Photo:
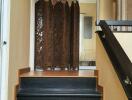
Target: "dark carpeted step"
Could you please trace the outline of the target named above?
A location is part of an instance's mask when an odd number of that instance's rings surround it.
[[[26,90],[20,89],[22,90],[19,90],[17,95],[18,97],[21,96],[28,96],[26,97],[31,96],[37,97],[40,96],[38,97],[53,96],[59,96],[57,97],[64,96],[71,96],[78,97],[76,96],[87,97],[101,97],[101,95],[98,91],[93,89],[94,90],[88,89],[24,89]]]
[[[21,77],[20,79],[20,83],[19,88],[17,92],[17,100],[101,100],[102,96],[102,95],[99,91],[98,92],[96,88],[97,84],[96,81],[96,77]]]
[[[70,97],[66,96],[68,97],[63,96],[65,97],[44,97],[46,98],[40,97],[22,97],[17,99],[20,100],[101,100],[101,98],[97,97],[74,97],[68,96]]]
[[[21,89],[25,89],[30,88],[35,89],[39,88],[44,89],[50,89],[55,88],[60,89],[64,88],[65,89],[96,89],[96,77],[75,77],[77,78],[73,77],[22,77],[20,80],[20,87]]]
[[[27,89],[29,90],[24,90],[18,91],[18,95],[17,96],[18,100],[101,100],[102,95],[97,91],[96,90],[80,89],[46,89],[42,90],[42,89],[37,90]]]

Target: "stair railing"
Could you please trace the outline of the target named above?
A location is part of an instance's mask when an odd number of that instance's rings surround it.
[[[118,41],[114,35],[113,32],[128,32],[132,32],[132,21],[111,21],[99,20],[101,21],[97,21],[97,26],[100,26],[102,30],[103,31],[98,31],[96,32],[99,36],[104,47],[113,65],[116,73],[117,73],[119,79],[128,98],[128,100],[132,100],[132,64],[130,60],[123,49]],[[119,33],[115,33],[117,34]]]

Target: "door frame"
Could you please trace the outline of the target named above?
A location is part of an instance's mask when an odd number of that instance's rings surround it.
[[[1,69],[1,74],[0,72],[1,76],[1,83],[0,92],[1,90],[0,94],[1,92],[0,96],[0,100],[8,100],[8,80],[9,64],[9,41],[10,25],[10,0],[0,0],[2,1],[2,5],[1,8],[2,6],[1,10],[2,8],[1,15],[1,24],[0,22],[1,26],[1,35],[0,33],[1,37],[0,45],[1,49],[0,47],[2,53],[1,54],[1,67],[0,65]]]

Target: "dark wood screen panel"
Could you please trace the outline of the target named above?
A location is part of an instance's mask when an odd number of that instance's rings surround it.
[[[54,15],[53,13],[54,17],[53,15],[54,21],[53,27],[54,25],[53,29],[54,33],[53,37],[54,45],[53,44],[54,48],[54,55],[53,55],[55,59],[54,60],[54,65],[57,66],[63,66],[63,58],[64,60],[63,55],[63,41],[64,43],[63,39],[64,27],[64,8],[62,3],[61,2],[57,2],[55,6],[54,7],[54,13],[53,11]]]
[[[54,67],[66,68],[67,67],[73,69],[78,68],[79,66],[79,14],[79,6],[78,2],[72,2],[72,6],[70,7],[67,1],[67,0],[58,1],[56,0],[52,0],[46,1],[48,0],[40,0],[36,3],[35,8],[35,67],[45,68]]]
[[[80,11],[78,2],[76,1],[77,2],[72,2],[71,7],[71,66],[74,67],[78,67],[79,65],[79,19]]]
[[[44,15],[44,19],[43,17],[44,21],[44,29],[43,27],[44,35],[42,37],[44,40],[42,51],[43,52],[42,56],[43,54],[43,67],[53,66],[53,16],[52,18],[53,12],[53,7],[51,2],[49,1],[50,2],[45,1],[43,7],[44,5],[44,13],[43,11]]]
[[[43,55],[42,51],[43,53],[42,49],[44,41],[44,39],[42,38],[44,34],[44,28],[43,30],[44,26],[44,12],[43,14],[44,10],[44,5],[43,7],[44,3],[42,0],[38,1],[35,5],[35,13],[36,11],[35,16],[35,67],[42,66],[43,66],[43,57],[42,53]]]

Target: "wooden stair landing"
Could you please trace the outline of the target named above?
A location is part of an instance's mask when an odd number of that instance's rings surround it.
[[[22,73],[20,76],[19,85],[16,91],[17,93],[16,98],[17,96],[17,100],[101,100],[103,95],[102,94],[98,88],[98,71],[92,70],[80,70],[78,71],[52,71],[36,72],[32,71],[30,72]]]
[[[20,75],[20,77],[97,77],[97,71],[91,70],[81,70],[77,71],[51,71],[37,72],[33,71],[25,73]]]

